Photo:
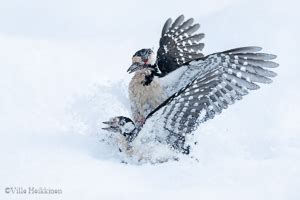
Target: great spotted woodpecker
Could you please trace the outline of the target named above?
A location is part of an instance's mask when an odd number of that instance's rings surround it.
[[[184,81],[179,79],[177,71],[173,76],[169,74],[183,66],[183,64],[199,58],[203,57],[201,51],[205,45],[199,41],[204,37],[204,33],[194,34],[199,28],[199,24],[193,24],[193,19],[184,20],[184,16],[180,15],[173,24],[171,18],[166,21],[162,31],[159,47],[156,55],[152,49],[141,49],[134,54],[132,58],[132,64],[128,70],[129,73],[135,72],[135,73],[129,85],[129,96],[131,104],[131,109],[134,122],[138,125],[142,125],[147,115],[171,95],[171,94],[179,89],[178,84],[183,86]],[[176,80],[168,83],[167,84],[163,77],[171,79],[175,77]],[[179,75],[183,71],[179,70]]]
[[[204,45],[199,42],[203,37],[203,34],[192,34],[199,28],[198,24],[192,25],[194,20],[190,19],[184,22],[183,16],[179,16],[172,25],[170,18],[165,23],[160,41],[160,47],[157,53],[156,60],[154,52],[150,49],[143,49],[134,54],[132,66],[127,71],[136,73],[129,85],[129,95],[132,102],[133,120],[123,116],[115,117],[104,123],[109,126],[103,129],[121,133],[126,141],[129,148],[138,144],[145,143],[150,139],[166,145],[177,151],[184,153],[189,153],[189,146],[186,145],[186,136],[191,134],[197,127],[201,123],[213,118],[229,106],[239,100],[251,90],[255,90],[259,88],[258,83],[272,83],[271,78],[275,77],[276,73],[267,68],[277,68],[278,64],[272,61],[277,56],[270,54],[260,53],[261,48],[253,46],[237,48],[205,56],[200,52]],[[172,75],[172,82],[167,86],[161,81]]]

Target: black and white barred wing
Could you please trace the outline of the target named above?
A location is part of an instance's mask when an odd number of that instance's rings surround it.
[[[194,20],[192,18],[184,21],[184,15],[180,15],[172,24],[172,19],[168,19],[164,25],[161,36],[160,42],[160,46],[157,53],[157,64],[163,76],[179,68],[183,64],[196,59],[203,57],[203,55],[201,52],[205,44],[199,42],[204,37],[204,33],[196,34],[194,33],[199,29],[200,25],[198,24],[193,24]]]
[[[199,124],[210,119],[214,118],[215,115],[219,114],[230,105],[241,99],[244,95],[248,94],[250,90],[255,90],[259,88],[258,83],[272,83],[271,78],[277,76],[274,72],[267,69],[277,67],[277,63],[269,61],[276,58],[275,55],[260,53],[255,53],[262,49],[258,47],[244,47],[209,55],[205,59],[196,61],[190,64],[203,70],[186,86],[173,95],[155,110],[150,114],[148,118],[155,118],[151,120],[153,121],[157,118],[160,123],[156,123],[169,133],[169,143],[174,147],[179,149],[184,147],[185,136],[195,130]]]

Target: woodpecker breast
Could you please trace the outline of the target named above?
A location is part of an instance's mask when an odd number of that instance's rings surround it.
[[[143,84],[145,81],[145,77],[149,76],[152,72],[148,69],[144,69],[136,72],[129,85],[129,98],[131,103],[131,107],[133,118],[135,122],[139,122],[141,120],[145,119],[147,115],[164,101],[167,97],[162,87],[161,88],[160,80],[156,77],[154,77],[150,84],[147,85]]]

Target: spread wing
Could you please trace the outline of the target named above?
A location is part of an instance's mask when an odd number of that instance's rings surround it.
[[[203,55],[201,52],[205,44],[199,42],[204,37],[204,33],[194,34],[200,28],[200,24],[193,24],[194,20],[193,18],[184,21],[184,15],[180,15],[172,24],[172,20],[169,18],[165,23],[162,32],[160,40],[159,48],[157,54],[157,64],[163,76],[179,68],[183,64],[196,59],[203,57]]]
[[[248,94],[250,90],[255,90],[259,88],[258,83],[272,83],[271,78],[277,76],[274,72],[266,69],[277,67],[277,63],[269,61],[276,58],[275,55],[260,53],[255,53],[262,48],[256,47],[244,47],[225,51],[220,53],[212,54],[191,64],[200,69],[199,75],[194,78],[190,83],[173,95],[146,117],[152,121],[160,121],[153,126],[164,126],[159,128],[168,132],[168,143],[177,149],[184,150],[185,135],[190,133],[197,128],[199,124],[215,117],[215,115],[219,114],[230,105],[241,99],[244,95]]]

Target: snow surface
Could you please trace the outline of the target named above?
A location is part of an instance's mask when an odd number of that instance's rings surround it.
[[[91,0],[53,1],[2,1],[0,5],[0,156],[0,199],[91,199],[223,199],[282,199],[296,200],[300,199],[300,147],[299,88],[300,84],[299,51],[299,5],[297,1],[238,0],[208,1],[198,0],[169,2],[113,1],[106,2]],[[192,153],[197,159],[183,158],[178,162],[174,161],[155,165],[148,164],[138,165],[121,163],[124,157],[112,146],[100,140],[108,135],[101,130],[101,122],[117,115],[129,116],[129,104],[127,96],[127,85],[131,76],[126,73],[132,56],[136,50],[157,45],[163,23],[169,16],[176,17],[183,13],[201,23],[201,31],[206,33],[204,53],[206,54],[241,46],[254,45],[262,46],[265,52],[277,54],[280,67],[274,71],[279,74],[271,85],[264,85],[260,90],[253,92],[214,119],[202,125],[195,134],[198,144]],[[63,195],[29,195],[5,194],[5,187],[31,187],[39,187],[62,188]]]

